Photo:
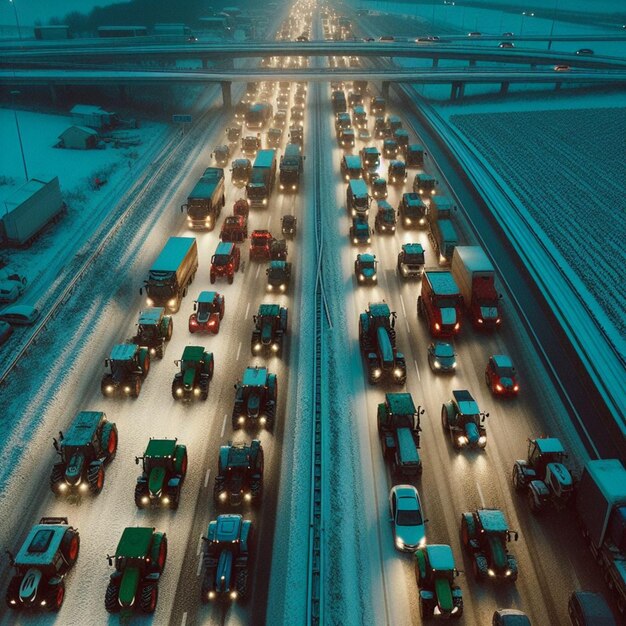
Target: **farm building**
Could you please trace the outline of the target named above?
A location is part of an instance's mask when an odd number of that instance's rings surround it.
[[[98,130],[112,127],[116,125],[118,121],[116,113],[108,112],[97,106],[77,104],[70,111],[73,123],[77,126],[91,127]]]
[[[58,146],[62,148],[75,149],[93,149],[97,147],[98,141],[98,133],[94,129],[86,127],[73,125],[63,132],[59,137],[59,141]]]

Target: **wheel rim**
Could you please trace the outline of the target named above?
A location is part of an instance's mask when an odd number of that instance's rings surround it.
[[[102,468],[99,469],[98,475],[96,485],[97,483],[97,489],[100,490],[102,489],[104,480],[104,472]]]
[[[185,453],[181,467],[181,472],[183,476],[186,474],[187,468],[188,459],[187,461],[187,456]]]
[[[78,540],[76,536],[76,535],[74,535],[70,543],[69,555],[68,555],[71,561],[73,561],[77,558],[78,550]]]
[[[109,453],[109,454],[113,454],[116,450],[117,446],[117,434],[115,430],[111,430],[109,437],[108,445],[107,449]]]
[[[61,585],[58,586],[56,597],[56,607],[58,608],[62,605],[64,597],[64,587]]]

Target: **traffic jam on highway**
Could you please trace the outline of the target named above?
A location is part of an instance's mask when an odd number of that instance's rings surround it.
[[[270,551],[261,563],[257,545],[274,533],[264,476],[271,467],[273,489],[277,490],[287,391],[294,383],[289,371],[290,350],[299,339],[289,330],[298,324],[296,288],[302,264],[304,189],[314,182],[304,178],[307,151],[310,130],[304,125],[312,106],[322,106],[335,134],[331,165],[339,182],[321,179],[341,197],[341,248],[324,258],[350,259],[350,300],[358,311],[356,326],[369,423],[375,432],[378,461],[384,466],[382,508],[401,577],[410,594],[410,620],[462,618],[465,600],[460,574],[477,582],[511,585],[525,574],[510,543],[524,544],[525,527],[513,528],[504,509],[483,503],[446,522],[458,533],[460,549],[430,531],[445,524],[434,519],[435,498],[420,487],[428,456],[421,451],[424,438],[432,435],[432,412],[409,390],[429,387],[441,396],[436,424],[452,454],[477,459],[487,454],[491,419],[478,399],[488,397],[501,412],[531,390],[507,349],[510,335],[498,336],[510,321],[489,254],[458,220],[463,209],[412,128],[368,82],[330,81],[324,102],[310,102],[307,83],[283,81],[250,82],[202,173],[185,192],[179,233],[171,233],[145,275],[136,277],[142,303],[120,342],[108,347],[99,389],[102,410],[82,409],[52,442],[58,457],[49,474],[54,506],[8,554],[14,570],[6,591],[7,606],[14,611],[33,609],[55,612],[84,585],[102,585],[101,571],[91,581],[68,577],[86,548],[100,569],[106,558],[112,571],[100,591],[103,606],[89,608],[103,621],[110,614],[156,613],[160,589],[172,603],[181,586],[197,598],[196,620],[216,621],[211,607],[234,611],[241,622],[261,621],[242,608],[254,601],[259,578],[269,578]],[[626,604],[626,471],[619,459],[588,460],[579,476],[573,470],[565,446],[557,436],[529,433],[526,459],[507,459],[510,488],[524,497],[533,516],[548,511],[572,512],[624,619]],[[351,20],[331,10],[300,1],[279,29],[277,38],[307,43],[318,18],[326,40],[353,38]],[[96,523],[98,499],[108,497],[129,500],[115,511],[117,536],[109,536],[110,554],[94,553],[81,521]],[[575,624],[614,624],[601,594],[571,591],[567,610]],[[471,389],[457,384],[464,366],[458,342],[471,333],[477,343],[493,347],[479,371],[460,379],[476,383]],[[531,624],[521,609],[500,608],[489,613],[489,624]],[[269,68],[305,67],[307,57],[270,57],[261,64]],[[217,414],[210,440],[199,442],[198,422],[208,414]],[[143,402],[146,417],[167,407],[172,414],[140,423],[131,404]],[[200,536],[190,540],[197,522],[177,524],[177,514],[192,520],[198,503],[203,509]],[[359,67],[358,57],[329,57],[330,68]],[[429,370],[413,368],[413,352],[420,351]],[[509,592],[497,595],[498,606],[512,604]],[[235,333],[244,328],[250,338],[244,348]],[[144,448],[131,450],[125,442],[142,438]],[[594,610],[606,621],[581,621]],[[531,605],[521,592],[514,606]],[[393,310],[392,301],[401,302],[402,315]],[[416,328],[430,340],[417,340]]]

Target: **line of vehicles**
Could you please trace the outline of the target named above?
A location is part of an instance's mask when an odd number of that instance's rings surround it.
[[[331,100],[338,144],[345,150],[340,169],[347,186],[346,207],[351,218],[350,239],[354,245],[370,245],[372,235],[394,234],[396,227],[426,229],[436,258],[435,268],[426,266],[424,247],[417,243],[402,244],[396,268],[399,280],[421,279],[416,315],[424,320],[434,341],[428,347],[428,361],[434,373],[455,372],[457,356],[449,339],[459,335],[464,314],[477,330],[494,332],[502,324],[501,295],[496,291],[494,267],[481,246],[463,245],[453,215],[457,208],[449,197],[441,193],[435,177],[423,171],[425,153],[420,145],[411,143],[399,117],[387,115],[385,101],[377,95],[369,98],[369,114],[375,117],[373,136],[383,142],[380,150],[372,141],[363,104],[368,87],[354,84],[346,99],[343,84],[332,84]],[[573,509],[595,561],[601,565],[608,588],[615,593],[618,609],[623,615],[626,608],[626,471],[619,460],[588,461],[579,482],[564,464],[566,454],[558,438],[530,438],[527,459],[515,461],[512,476],[514,490],[526,494],[531,512],[538,514],[552,504]],[[462,589],[454,582],[458,573],[450,546],[427,543],[424,514],[418,490],[412,484],[421,474],[420,440],[422,407],[415,405],[410,392],[385,393],[385,402],[378,405],[377,422],[383,457],[388,463],[394,484],[388,497],[396,549],[414,553],[420,613],[423,618],[459,618],[463,610]],[[518,539],[519,533],[510,529],[501,510],[484,508],[462,514],[460,528],[461,544],[470,557],[475,580],[515,582],[518,575],[517,560],[508,550],[508,542]],[[405,356],[397,349],[395,328],[396,315],[384,301],[371,304],[359,318],[359,342],[369,383],[406,384]],[[441,406],[441,424],[455,451],[468,447],[485,448],[487,441],[485,422],[489,414],[481,411],[469,390],[453,390],[450,399]],[[494,396],[516,396],[520,387],[515,367],[507,354],[490,355],[485,371],[485,383]],[[598,615],[610,613],[598,593],[573,592],[568,609],[574,623],[599,623],[578,618],[599,604]],[[357,286],[376,286],[379,261],[370,251],[357,254],[354,269]],[[402,189],[409,168],[420,168],[414,177],[412,193],[404,193],[396,212],[386,200],[390,184]],[[519,610],[501,609],[493,615],[494,624],[531,623]],[[367,224],[372,200],[378,204],[374,231]],[[381,154],[388,161],[387,180],[378,172]],[[366,144],[357,154],[350,154],[357,138]],[[609,615],[607,623],[615,623]]]
[[[297,237],[297,220],[292,214],[281,217],[282,239],[275,239],[268,230],[247,231],[250,210],[269,208],[276,184],[283,193],[297,193],[301,185],[304,161],[302,116],[292,114],[291,140],[277,163],[276,133],[267,132],[267,150],[256,143],[254,163],[241,165],[242,158],[232,161],[232,186],[245,188],[245,195],[234,203],[233,214],[221,220],[220,239],[208,269],[200,267],[197,240],[192,236],[171,236],[151,266],[140,292],[146,299],[133,335],[127,342],[114,345],[106,361],[100,390],[105,397],[138,397],[154,361],[163,359],[173,333],[174,319],[199,270],[213,283],[220,278],[232,283],[237,272],[244,267],[240,247],[249,238],[249,262],[266,262],[267,293],[287,294],[292,280],[292,266],[287,260],[287,241]],[[247,600],[249,563],[254,523],[242,513],[227,510],[260,505],[263,497],[264,451],[260,438],[220,446],[214,483],[213,501],[220,514],[209,523],[203,539],[202,572],[199,592],[202,602]],[[58,611],[64,601],[66,576],[79,556],[80,534],[64,517],[44,517],[33,527],[15,556],[9,554],[15,573],[8,586],[6,598],[8,608]],[[101,411],[80,411],[67,430],[52,441],[59,457],[50,474],[50,488],[56,497],[76,501],[83,496],[99,494],[104,487],[107,466],[117,457],[119,428]],[[114,553],[106,557],[114,569],[104,594],[105,611],[129,617],[134,611],[150,614],[156,610],[160,579],[167,561],[167,535],[154,528],[130,526],[124,530]],[[176,439],[150,438],[141,456],[134,457],[141,470],[134,487],[134,499],[137,509],[178,509],[188,465],[187,447]],[[273,431],[278,414],[278,378],[264,363],[247,367],[235,385],[231,422],[233,429]],[[189,230],[211,231],[218,227],[225,203],[225,170],[233,145],[218,146],[212,154],[217,166],[206,168],[181,207]],[[175,362],[171,392],[173,399],[184,402],[207,401],[215,364],[214,354],[202,345],[189,344]],[[288,337],[288,307],[263,301],[252,319],[250,354],[256,358],[283,357]],[[216,291],[203,290],[197,295],[188,323],[189,336],[218,334],[226,311],[225,297]],[[245,119],[246,127],[263,130],[271,120],[272,107],[262,100],[250,104]],[[306,84],[298,84],[295,97],[297,111],[303,110],[306,99]],[[289,100],[291,84],[280,83],[281,94]],[[241,138],[241,131],[227,130],[229,142]],[[274,84],[264,83],[264,90],[273,94]],[[256,93],[249,84],[249,99]],[[242,150],[248,149],[243,136]]]

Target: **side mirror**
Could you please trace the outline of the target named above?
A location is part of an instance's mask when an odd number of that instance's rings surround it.
[[[61,442],[64,438],[62,431],[59,431],[59,439]]]
[[[174,360],[174,362],[175,366],[179,367],[181,362],[181,360],[177,359],[178,360]]]
[[[139,465],[139,456],[138,458],[136,455],[135,460],[136,465]]]
[[[195,300],[194,303],[193,310],[196,311],[197,309],[197,303]]]
[[[140,295],[144,294],[143,293],[143,288],[140,288],[139,291]],[[182,207],[181,210],[182,212]]]
[[[110,363],[110,362],[108,358],[104,360],[104,363],[105,367],[109,367]]]
[[[107,558],[109,565],[109,566],[113,566],[113,557],[107,554]]]
[[[53,445],[56,451],[56,452],[60,454],[60,449],[59,444],[56,438],[53,438]]]
[[[427,518],[426,517],[423,521],[424,524],[429,523],[429,519]]]

